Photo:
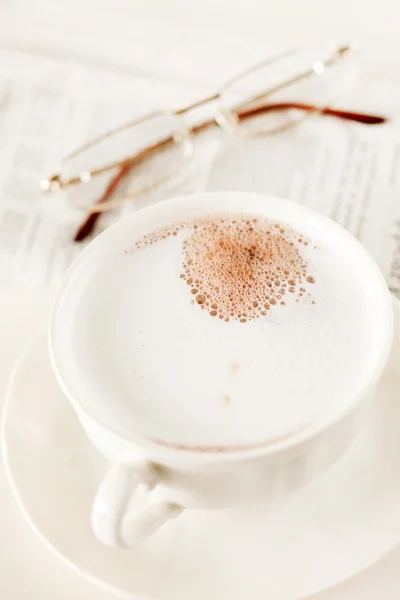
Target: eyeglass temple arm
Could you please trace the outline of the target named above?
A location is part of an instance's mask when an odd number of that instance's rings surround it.
[[[237,115],[240,121],[254,117],[260,114],[264,114],[268,112],[292,109],[302,110],[308,112],[315,112],[322,115],[327,115],[351,121],[369,125],[381,124],[387,121],[386,117],[333,108],[328,107],[320,108],[314,105],[304,103],[292,102],[281,102],[279,103],[269,104],[258,107],[248,109],[243,111],[239,111]]]
[[[128,164],[125,164],[120,168],[115,176],[111,179],[100,198],[97,201],[98,204],[104,203],[111,198],[121,182],[128,174],[135,164],[132,162]],[[92,231],[101,213],[92,212],[88,216],[78,229],[74,237],[74,241],[78,242],[82,241],[88,237]]]

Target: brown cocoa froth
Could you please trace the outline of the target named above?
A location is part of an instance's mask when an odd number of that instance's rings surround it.
[[[181,238],[183,259],[181,277],[188,287],[189,296],[195,300],[194,305],[206,310],[213,318],[218,316],[222,323],[234,320],[244,323],[266,315],[268,310],[288,305],[281,300],[286,288],[289,292],[289,296],[298,295],[302,296],[307,287],[314,288],[315,279],[308,271],[308,265],[300,252],[308,242],[302,235],[281,224],[245,215],[229,217],[204,218],[172,225],[148,234],[135,244],[138,249],[165,239],[172,232],[186,234]]]

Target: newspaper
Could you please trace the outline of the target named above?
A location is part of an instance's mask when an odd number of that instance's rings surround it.
[[[54,286],[59,282],[67,267],[83,246],[72,241],[83,214],[71,206],[63,195],[44,196],[39,189],[40,181],[55,170],[64,154],[97,134],[155,108],[180,106],[205,92],[201,88],[81,66],[75,63],[0,49],[0,281],[26,282]],[[400,83],[370,76],[360,79],[357,90],[348,100],[346,107],[391,115],[390,125],[370,127],[319,117],[307,120],[302,126],[279,135],[250,141],[232,140],[216,128],[197,138],[194,160],[184,173],[154,194],[119,212],[102,219],[96,233],[126,212],[173,195],[208,189],[234,189],[259,191],[289,198],[327,214],[352,232],[367,248],[378,262],[392,290],[400,297],[400,134],[397,116],[400,111]]]

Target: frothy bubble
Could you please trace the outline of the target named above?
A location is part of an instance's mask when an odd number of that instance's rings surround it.
[[[285,293],[302,297],[308,288],[314,288],[315,278],[308,271],[308,264],[301,254],[301,249],[309,243],[303,235],[277,222],[245,215],[239,215],[234,218],[222,216],[201,218],[172,224],[147,234],[136,242],[136,248],[142,248],[183,232],[187,234],[179,238],[182,248],[182,271],[179,276],[187,285],[194,305],[208,312],[211,317],[219,317],[223,323],[234,320],[244,323],[266,315],[268,311],[287,305]]]

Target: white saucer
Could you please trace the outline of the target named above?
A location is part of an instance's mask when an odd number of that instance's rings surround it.
[[[9,388],[3,427],[4,452],[7,472],[19,504],[29,522],[41,539],[63,560],[86,578],[127,599],[176,600],[266,600],[293,600],[316,593],[343,581],[371,565],[399,543],[400,536],[400,309],[396,305],[396,334],[391,359],[380,388],[377,406],[370,422],[343,459],[307,488],[272,507],[257,508],[251,511],[205,512],[188,511],[179,519],[169,523],[144,544],[131,551],[110,550],[97,542],[90,530],[89,516],[92,497],[107,465],[86,439],[72,409],[58,388],[50,367],[45,336],[37,337],[25,352],[15,370]]]

